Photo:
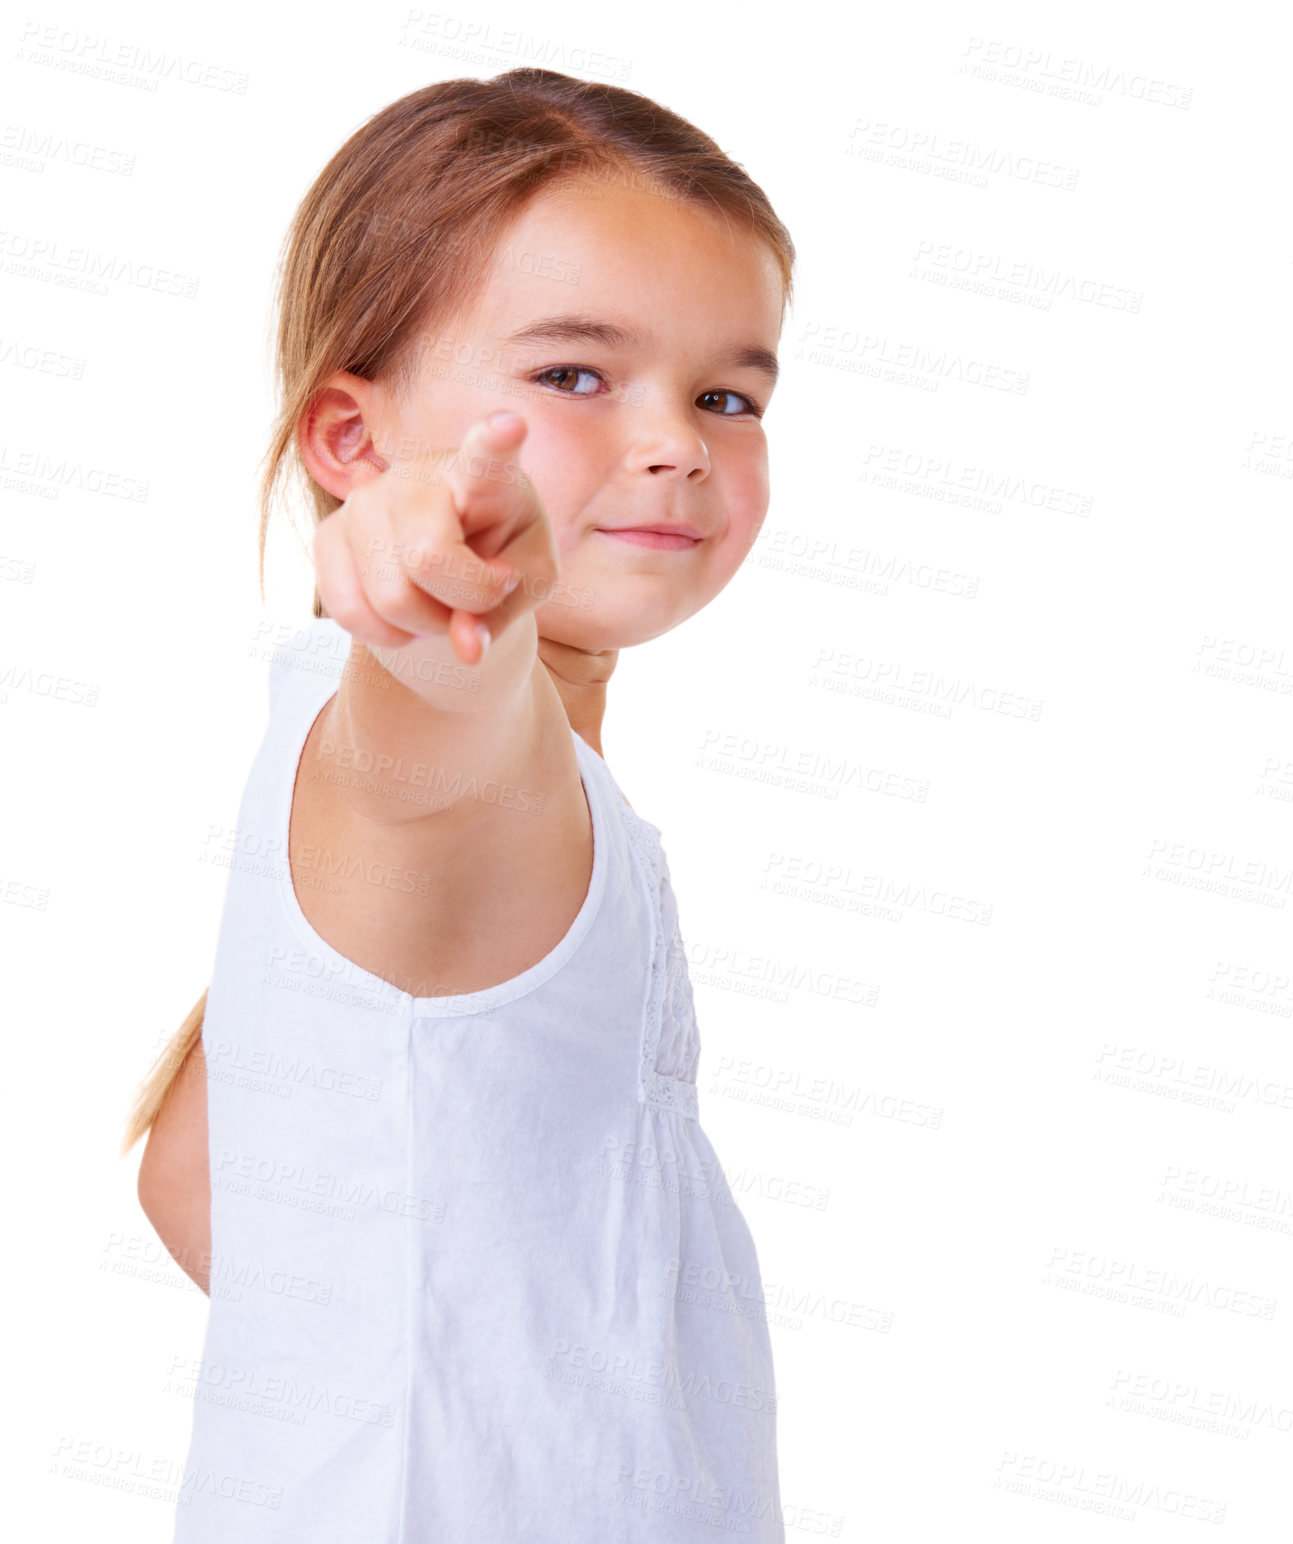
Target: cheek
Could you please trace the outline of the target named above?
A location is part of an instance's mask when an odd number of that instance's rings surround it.
[[[576,516],[582,505],[582,473],[571,457],[554,454],[549,445],[540,453],[528,453],[528,439],[521,447],[520,464],[532,483],[549,522],[559,555],[564,556],[574,542],[577,534]]]
[[[729,517],[729,530],[731,537],[745,549],[753,542],[766,516],[770,493],[767,463],[765,457],[736,470],[728,481],[727,498]]]
[[[385,427],[387,448],[398,459],[412,461],[427,457],[433,466],[462,443],[471,427],[499,407],[497,394],[480,388],[455,390],[452,384],[432,373],[418,388],[417,402],[390,418]]]
[[[519,449],[518,461],[532,483],[552,529],[560,556],[577,544],[582,529],[580,521],[602,483],[597,452],[585,436],[576,437],[568,424],[546,420],[543,414],[521,410],[529,430]]]

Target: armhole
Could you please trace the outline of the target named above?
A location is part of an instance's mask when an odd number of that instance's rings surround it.
[[[267,697],[271,715],[278,710],[297,686],[306,691],[303,682],[327,678],[335,686],[341,679],[350,648],[350,635],[332,618],[313,618],[309,623],[295,630],[291,636],[277,643],[271,654],[268,670]]]

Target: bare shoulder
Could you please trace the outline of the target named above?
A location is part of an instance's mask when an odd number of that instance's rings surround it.
[[[294,783],[288,839],[291,884],[308,927],[345,960],[417,997],[456,995],[498,986],[536,964],[560,942],[583,904],[591,879],[594,837],[573,734],[556,689],[537,657],[523,690],[497,713],[452,715],[436,712],[412,694],[361,707],[365,771],[355,765],[353,709],[339,694],[326,704],[307,734]]]

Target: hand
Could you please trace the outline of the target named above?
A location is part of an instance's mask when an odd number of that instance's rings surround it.
[[[425,636],[447,636],[456,656],[467,665],[480,665],[489,643],[514,617],[536,606],[549,595],[559,573],[556,546],[549,521],[528,478],[511,455],[528,431],[523,419],[513,413],[500,426],[483,417],[470,427],[460,447],[391,462],[354,487],[342,505],[319,524],[312,543],[317,589],[326,612],[362,643],[377,648],[401,648]],[[483,640],[476,631],[478,621],[487,631]]]

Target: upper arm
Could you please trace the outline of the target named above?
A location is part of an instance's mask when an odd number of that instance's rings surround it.
[[[159,1237],[180,1266],[205,1292],[209,1291],[210,1257],[210,1188],[207,1103],[207,1074],[202,1042],[199,1038],[180,1069],[154,1122],[141,1159],[137,1187],[140,1204]]]
[[[570,929],[590,886],[595,842],[574,737],[556,686],[538,657],[514,698],[479,714],[435,712],[409,692],[348,700],[340,689],[307,733],[292,791],[288,834],[290,881],[306,924],[345,961],[416,997],[464,994],[509,981],[544,957]]]

